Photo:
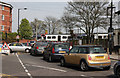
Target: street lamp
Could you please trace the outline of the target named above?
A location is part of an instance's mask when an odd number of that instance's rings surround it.
[[[19,8],[18,11],[18,37],[19,35],[19,16],[20,10],[27,10],[27,8]],[[19,40],[18,41],[19,43]]]
[[[111,6],[109,7],[107,7],[107,17],[108,15],[108,9],[111,9],[111,13],[110,22],[110,27],[108,29],[108,36],[109,46],[109,50],[110,54],[109,52],[110,56],[112,54],[113,44],[114,40],[113,42],[113,32],[114,30],[112,26],[112,18],[113,14],[112,16],[113,12],[113,9],[116,7],[113,7],[113,1],[111,0]]]

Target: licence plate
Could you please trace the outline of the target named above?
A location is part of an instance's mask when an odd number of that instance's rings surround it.
[[[96,56],[97,59],[103,59],[105,57],[103,56]]]
[[[66,51],[59,51],[59,53],[66,53]]]

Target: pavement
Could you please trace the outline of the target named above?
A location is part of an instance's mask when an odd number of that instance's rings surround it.
[[[120,61],[120,53],[119,55],[114,53],[111,55],[110,54],[110,59],[115,60],[116,60]]]

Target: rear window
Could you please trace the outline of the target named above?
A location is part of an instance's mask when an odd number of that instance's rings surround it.
[[[30,41],[30,43],[34,43],[36,41]]]
[[[69,49],[69,44],[55,44],[55,49]]]
[[[92,52],[93,54],[96,53],[106,53],[106,51],[101,47],[92,47],[89,49],[91,54]]]
[[[47,46],[47,42],[37,42],[36,45],[39,46]]]

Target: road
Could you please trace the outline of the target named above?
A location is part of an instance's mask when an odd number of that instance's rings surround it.
[[[82,78],[80,77],[87,78],[97,78],[101,77],[108,78],[112,78],[114,77],[113,70],[113,65],[115,61],[116,60],[112,60],[112,65],[110,70],[95,69],[91,69],[91,70],[85,72],[81,71],[80,71],[78,67],[70,66],[65,67],[61,67],[59,62],[58,61],[54,62],[51,62],[51,63],[44,60],[43,60],[42,56],[32,56],[28,54],[30,53],[13,53],[15,54],[7,55],[2,56],[2,72],[3,78],[8,76],[12,78],[19,78],[23,77],[27,78],[46,77],[56,77],[56,78],[60,77],[64,78],[63,77],[67,78],[66,77],[72,78],[75,77],[75,78],[77,77]]]

